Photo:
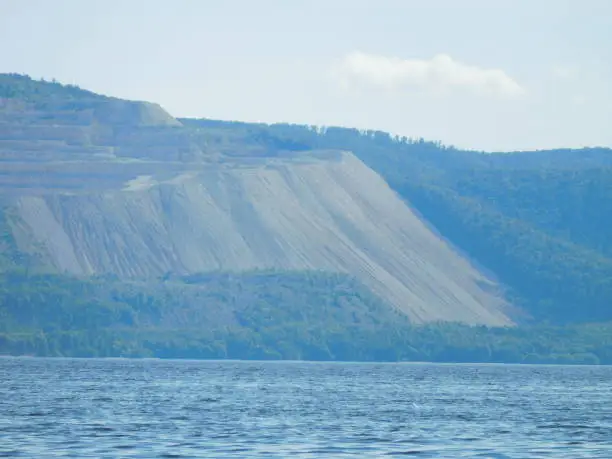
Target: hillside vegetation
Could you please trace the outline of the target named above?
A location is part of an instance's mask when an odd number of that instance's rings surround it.
[[[405,316],[387,307],[354,280],[345,276],[311,272],[252,272],[240,274],[215,273],[158,279],[156,283],[122,282],[115,278],[95,278],[87,280],[53,275],[35,276],[13,273],[0,276],[0,354],[81,357],[126,357],[327,360],[479,362],[536,363],[612,363],[612,323],[575,326],[537,326],[505,328],[472,327],[458,324],[440,323],[417,326],[410,325]]]

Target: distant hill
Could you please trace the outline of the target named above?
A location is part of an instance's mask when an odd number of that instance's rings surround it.
[[[0,74],[0,352],[60,355],[147,355],[212,357],[359,359],[417,359],[485,361],[607,361],[611,354],[606,322],[612,321],[612,244],[608,236],[612,215],[612,150],[604,148],[506,153],[464,151],[420,139],[399,138],[380,131],[278,124],[271,125],[201,119],[175,119],[156,104],[116,99],[55,82],[35,81],[24,75]],[[480,329],[470,325],[519,328]]]
[[[411,322],[456,321],[470,324],[509,325],[514,321],[511,308],[497,285],[439,237],[389,187],[382,178],[349,152],[336,147],[301,149],[294,144],[272,145],[243,142],[219,130],[183,124],[166,114],[156,126],[143,122],[151,104],[103,98],[41,82],[25,84],[17,77],[20,101],[36,100],[34,107],[5,110],[2,120],[6,134],[0,141],[0,158],[4,163],[0,187],[6,203],[5,214],[16,248],[40,270],[82,276],[114,274],[129,279],[154,279],[166,273],[183,275],[205,272],[245,272],[253,270],[318,271],[353,276],[388,305],[402,312]]]

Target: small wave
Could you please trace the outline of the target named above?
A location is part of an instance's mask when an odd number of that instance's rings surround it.
[[[90,429],[88,430],[95,432],[114,432],[115,430],[114,428],[107,426],[90,426]]]
[[[399,451],[389,452],[385,455],[390,456],[416,456],[427,455],[432,454],[429,452],[417,450],[409,450],[407,451]]]

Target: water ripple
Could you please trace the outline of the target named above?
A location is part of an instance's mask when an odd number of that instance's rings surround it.
[[[572,367],[476,365],[342,364],[117,360],[27,359],[1,358],[0,363],[0,457],[115,457],[136,458],[267,457],[316,458],[320,457],[517,458],[559,457],[612,458],[612,367]]]

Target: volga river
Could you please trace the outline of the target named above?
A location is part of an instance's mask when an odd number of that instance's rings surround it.
[[[612,367],[584,367],[473,365],[241,362],[0,358],[0,457],[48,458],[52,457],[105,458],[212,458],[287,457],[291,458],[412,456],[422,458],[588,458],[612,458]]]

